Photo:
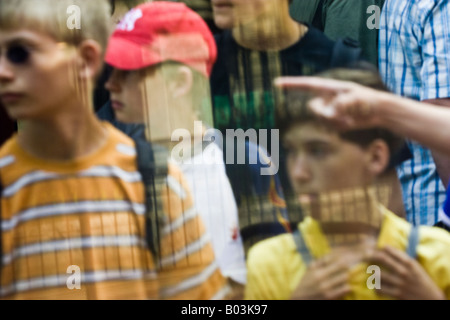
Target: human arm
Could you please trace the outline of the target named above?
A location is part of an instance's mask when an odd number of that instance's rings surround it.
[[[275,85],[280,88],[295,90],[300,90],[312,93],[316,96],[311,99],[308,105],[311,110],[323,119],[332,123],[342,130],[358,129],[376,127],[383,127],[426,146],[433,151],[439,152],[446,156],[450,156],[450,148],[447,147],[450,140],[450,130],[443,130],[450,125],[450,110],[442,107],[397,96],[393,94],[372,89],[350,82],[314,77],[282,77],[275,80]]]
[[[434,161],[439,175],[444,186],[447,187],[448,183],[450,179],[450,159],[446,155],[439,151],[431,150]],[[450,98],[444,98],[440,99],[434,99],[426,100],[423,102],[449,108],[450,106]]]

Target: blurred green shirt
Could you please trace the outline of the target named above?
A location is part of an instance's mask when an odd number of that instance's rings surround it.
[[[370,62],[378,67],[378,36],[380,17],[380,13],[384,4],[385,0],[300,0],[294,0],[290,8],[291,16],[298,21],[309,23],[314,25],[323,31],[327,36],[333,40],[340,38],[348,37],[359,41],[364,57]]]

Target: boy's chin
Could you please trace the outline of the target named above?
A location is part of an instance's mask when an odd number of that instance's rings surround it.
[[[303,192],[298,195],[297,199],[300,205],[310,205],[318,200],[318,194],[316,193],[309,193]]]
[[[116,117],[115,115],[116,120],[124,124],[144,124],[143,122],[143,118],[129,117],[123,115],[119,113],[116,113]]]
[[[350,220],[346,221],[342,221],[338,222],[330,221],[319,221],[321,226],[322,231],[326,234],[331,235],[365,235],[372,234],[377,232],[381,226],[381,220],[377,221],[366,222],[358,221],[353,221]]]
[[[19,105],[6,105],[2,106],[6,112],[9,118],[14,121],[35,119],[35,115],[30,112],[32,110],[27,110],[22,107]]]

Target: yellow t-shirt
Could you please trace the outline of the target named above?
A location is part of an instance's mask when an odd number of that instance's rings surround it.
[[[247,263],[248,271],[248,278],[245,293],[245,299],[256,300],[288,300],[299,284],[307,268],[296,248],[293,236],[289,234],[285,234],[258,243],[250,250]],[[420,226],[419,231],[419,243],[417,247],[417,259],[433,280],[444,292],[450,300],[450,234],[444,230],[434,227]],[[377,244],[378,249],[388,245],[406,251],[411,225],[407,222],[385,209],[383,221]],[[372,300],[389,299],[377,294],[375,289],[369,289],[366,282],[372,273],[368,271],[369,263],[359,263],[352,268],[349,281],[352,291],[344,298],[352,300]],[[318,258],[328,253],[330,248],[324,235],[321,231],[318,222],[308,217],[303,222],[299,224],[299,228],[313,257]]]

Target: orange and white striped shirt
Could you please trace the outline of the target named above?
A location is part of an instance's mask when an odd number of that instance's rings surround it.
[[[154,262],[145,242],[145,216],[144,195],[141,176],[136,167],[136,152],[133,141],[106,123],[109,134],[108,142],[92,155],[71,161],[63,162],[44,161],[27,154],[18,144],[15,136],[0,149],[0,175],[3,188],[1,203],[2,225],[2,252],[1,297],[8,299],[140,299],[158,298],[159,290]],[[73,280],[75,284],[77,275],[80,289],[74,288],[69,284]],[[73,270],[78,270],[78,274],[72,274]]]
[[[0,149],[0,177],[3,188],[1,201],[2,227],[2,265],[0,295],[5,299],[152,299],[167,298],[210,299],[223,296],[225,281],[217,269],[209,240],[205,238],[202,223],[195,212],[190,194],[178,169],[169,163],[169,173],[157,201],[161,203],[169,224],[163,228],[160,251],[162,255],[157,265],[146,244],[144,192],[141,175],[137,170],[136,151],[133,141],[105,122],[110,136],[106,144],[95,153],[86,157],[67,162],[43,161],[28,154],[19,147],[15,136]]]

